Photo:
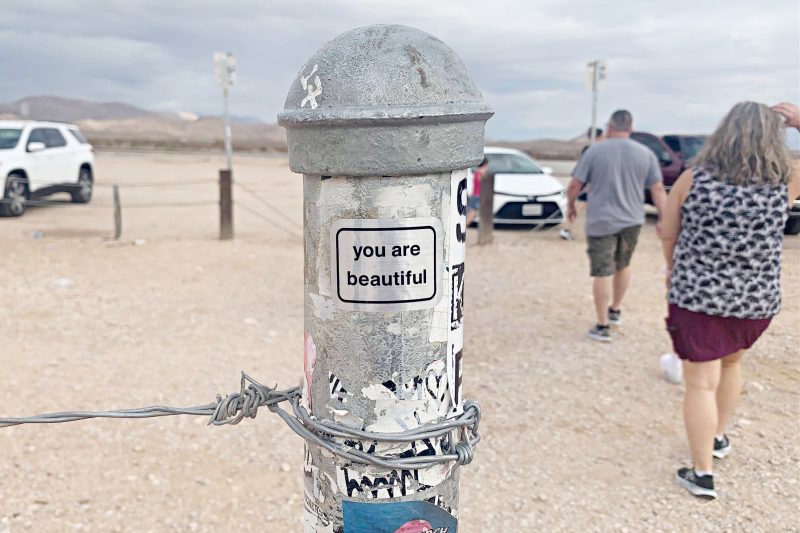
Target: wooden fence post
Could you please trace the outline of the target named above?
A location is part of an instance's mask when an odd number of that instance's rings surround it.
[[[232,174],[231,170],[219,170],[220,202],[220,240],[229,240],[233,239],[233,218],[232,195]]]
[[[114,220],[115,227],[114,236],[114,240],[119,240],[121,236],[122,226],[122,221],[121,206],[119,192],[119,185],[113,185]]]
[[[490,244],[493,238],[492,234],[493,226],[494,174],[486,173],[481,180],[480,193],[478,239],[478,245]]]

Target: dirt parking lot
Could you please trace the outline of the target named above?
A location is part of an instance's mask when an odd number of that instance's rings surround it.
[[[680,414],[681,387],[667,383],[659,374],[658,358],[670,348],[663,322],[665,310],[661,252],[652,221],[647,222],[634,263],[635,274],[624,310],[624,323],[609,346],[592,343],[583,336],[592,322],[591,288],[583,234],[572,244],[559,239],[556,231],[497,231],[492,246],[477,247],[473,229],[468,240],[464,376],[465,394],[482,402],[484,438],[473,464],[462,469],[460,529],[464,533],[499,531],[799,531],[800,518],[800,352],[800,237],[786,237],[783,266],[784,309],[746,359],[744,397],[730,432],[735,452],[716,466],[721,498],[708,504],[694,499],[672,482],[673,471],[689,459]],[[17,416],[71,409],[99,410],[156,404],[197,406],[238,388],[239,370],[246,370],[265,383],[298,384],[302,371],[303,314],[302,183],[282,158],[240,157],[235,162],[236,178],[255,194],[236,188],[236,241],[217,242],[216,171],[224,162],[217,156],[97,153],[98,194],[92,205],[32,208],[22,219],[0,219],[0,416]],[[203,418],[176,417],[135,421],[105,420],[0,429],[0,533],[84,531],[167,532],[302,531],[302,442],[276,417],[264,413],[235,427],[209,428]],[[112,182],[122,185],[123,239],[114,243],[110,187]],[[209,181],[189,186],[145,187],[133,183]],[[133,206],[152,202],[205,204],[154,208]]]

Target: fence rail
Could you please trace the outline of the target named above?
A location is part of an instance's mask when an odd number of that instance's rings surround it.
[[[184,202],[147,202],[125,203],[124,208],[146,208],[169,207],[187,207],[210,206],[218,205],[218,201],[188,201]],[[59,200],[28,200],[24,203],[29,207],[41,207],[64,206],[77,205],[67,200],[57,201]],[[82,207],[104,209],[115,208],[115,204],[109,203],[89,203],[87,204],[76,204]],[[6,199],[0,199],[0,203],[7,204],[12,202]]]
[[[232,194],[225,194],[222,172],[219,179],[196,179],[184,180],[166,179],[151,181],[106,181],[92,184],[93,189],[112,189],[112,202],[99,202],[75,203],[69,200],[55,200],[35,198],[24,200],[25,207],[53,207],[74,205],[95,209],[113,209],[114,227],[114,239],[119,240],[122,232],[122,209],[137,209],[218,207],[220,211],[221,227],[220,238],[232,238],[232,230],[230,216],[234,205],[270,226],[278,229],[293,238],[303,240],[303,226],[253,188],[228,178],[235,188],[243,193],[249,198],[267,209],[257,209],[239,200],[234,200]],[[191,187],[204,185],[219,187],[219,197],[213,200],[156,201],[122,202],[121,193],[124,189],[173,188]],[[46,182],[39,188],[62,192],[70,193],[71,189],[78,189],[82,185],[78,183],[66,184],[58,182]],[[14,201],[0,196],[0,204],[8,204]]]

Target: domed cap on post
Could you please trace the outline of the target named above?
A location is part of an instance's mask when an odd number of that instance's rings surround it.
[[[436,38],[417,29],[398,25],[374,25],[348,31],[322,46],[305,64],[289,91],[283,112],[278,115],[278,123],[286,128],[291,169],[295,172],[310,174],[356,176],[415,175],[448,171],[477,165],[483,158],[485,121],[493,114],[464,64],[452,49]]]

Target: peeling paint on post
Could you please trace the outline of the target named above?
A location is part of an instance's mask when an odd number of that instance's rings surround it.
[[[466,236],[466,169],[483,160],[483,124],[492,114],[463,63],[443,42],[421,31],[402,26],[377,25],[349,31],[323,46],[302,68],[290,90],[278,122],[287,129],[291,170],[304,173],[305,281],[304,401],[314,416],[374,432],[401,432],[460,413],[463,336],[464,249]],[[350,464],[309,443],[305,450],[305,532],[347,533],[362,531],[356,523],[344,524],[343,501],[375,503],[421,501],[457,516],[459,470],[452,464],[417,470],[391,470]],[[350,443],[367,451],[401,457],[441,454],[449,445],[446,437],[418,441],[409,446],[370,441]],[[408,523],[429,524],[423,516],[408,516]],[[350,516],[369,516],[371,507],[361,507]]]

